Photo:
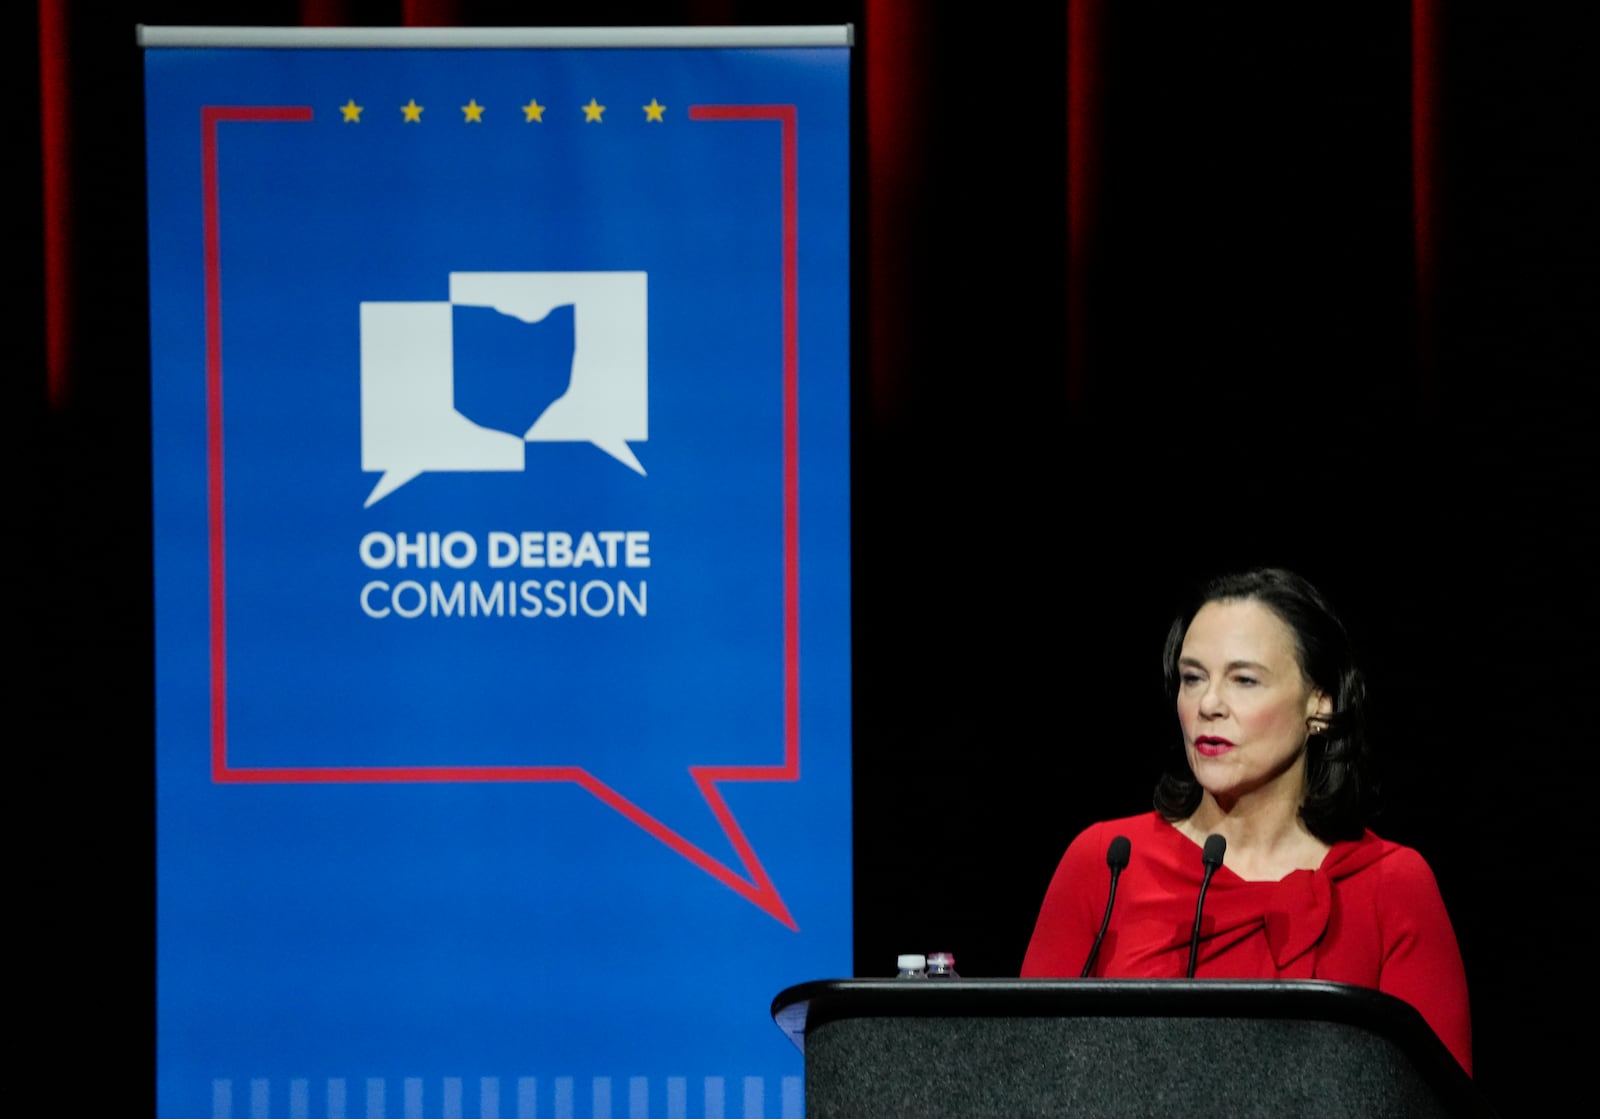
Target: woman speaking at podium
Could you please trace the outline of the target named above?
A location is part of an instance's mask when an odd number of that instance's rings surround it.
[[[1314,979],[1376,988],[1414,1006],[1469,1074],[1471,1070],[1470,1014],[1464,970],[1455,934],[1430,867],[1415,850],[1380,838],[1365,826],[1370,756],[1364,729],[1365,686],[1345,628],[1318,590],[1292,571],[1263,569],[1220,577],[1207,584],[1172,624],[1165,646],[1165,676],[1182,731],[1182,745],[1155,789],[1154,812],[1092,824],[1070,843],[1048,886],[1022,966],[1022,977]]]

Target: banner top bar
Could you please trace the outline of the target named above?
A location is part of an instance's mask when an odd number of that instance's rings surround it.
[[[809,26],[671,27],[348,27],[275,27],[137,26],[137,42],[143,48],[189,47],[218,48],[698,48],[843,47],[853,45],[853,24]]]

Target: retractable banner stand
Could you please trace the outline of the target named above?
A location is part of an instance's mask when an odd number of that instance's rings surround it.
[[[157,1096],[161,1116],[496,1117],[802,1115],[801,1058],[769,1019],[773,993],[811,977],[851,972],[848,356],[848,28],[475,31],[140,28],[147,82],[157,686]]]

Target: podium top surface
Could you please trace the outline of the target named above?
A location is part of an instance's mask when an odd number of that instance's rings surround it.
[[[1107,1016],[1309,1018],[1333,1020],[1411,1035],[1420,1028],[1422,1040],[1442,1045],[1413,1006],[1373,989],[1315,980],[1277,981],[1240,980],[906,979],[817,979],[789,987],[775,996],[770,1010],[775,1023],[803,1051],[805,1029],[840,1017],[902,1016]]]

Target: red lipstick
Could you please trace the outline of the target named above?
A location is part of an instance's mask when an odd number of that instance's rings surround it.
[[[1201,755],[1207,757],[1216,757],[1234,748],[1234,743],[1227,739],[1215,736],[1201,736],[1194,741],[1194,748]]]

